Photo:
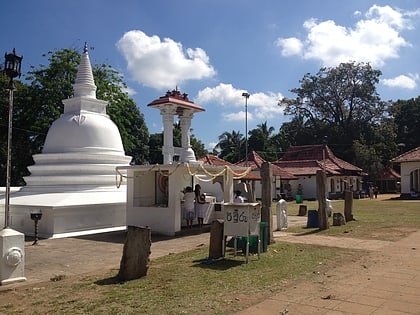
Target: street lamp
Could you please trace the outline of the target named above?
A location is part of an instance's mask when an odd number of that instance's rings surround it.
[[[11,175],[11,158],[12,136],[12,128],[13,106],[13,95],[14,87],[13,78],[21,76],[21,63],[24,56],[17,56],[14,48],[13,53],[5,54],[5,61],[4,68],[3,72],[10,78],[9,87],[9,97],[8,120],[8,133],[7,156],[6,185],[5,200],[5,228],[8,228],[10,223],[10,217],[9,213],[10,203],[10,197]]]
[[[248,99],[250,96],[250,94],[246,92],[243,92],[242,95],[245,99],[245,156],[245,166],[248,166],[248,133],[247,116],[248,112],[247,107]]]

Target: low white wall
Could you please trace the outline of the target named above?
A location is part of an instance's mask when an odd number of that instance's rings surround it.
[[[127,225],[136,226],[147,226],[151,228],[151,232],[170,236],[174,236],[176,232],[180,231],[180,227],[176,229],[174,222],[176,221],[174,217],[175,212],[167,207],[127,207]]]

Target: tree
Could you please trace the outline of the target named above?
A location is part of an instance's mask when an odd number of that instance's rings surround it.
[[[276,150],[271,144],[270,138],[273,131],[274,131],[274,127],[268,127],[266,122],[263,123],[258,125],[257,124],[257,128],[250,131],[250,135],[248,141],[250,151],[257,151],[263,159],[268,161],[272,161],[276,159],[276,153],[275,155]]]
[[[194,151],[197,158],[199,158],[205,156],[207,153],[208,155],[208,150],[205,149],[205,145],[198,139],[194,136],[196,135],[191,135],[190,139],[191,143],[191,146]]]
[[[162,152],[163,142],[163,133],[156,133],[150,135],[149,140],[148,147],[149,145],[149,160],[150,164],[163,164],[163,156]]]
[[[231,133],[225,132],[218,137],[219,141],[215,148],[215,151],[220,150],[219,154],[218,156],[223,159],[231,163],[235,163],[241,160],[244,156],[243,151],[244,153],[244,141],[243,136],[240,132],[232,131]]]
[[[33,122],[27,111],[28,98],[28,87],[18,80],[14,80],[13,108],[12,131],[11,169],[10,179],[12,186],[20,186],[24,184],[23,177],[30,174],[26,167],[28,165],[33,164],[32,153],[36,152],[32,149],[30,140],[35,134],[30,132],[29,127]],[[0,186],[5,186],[6,180],[7,164],[8,133],[9,95],[9,79],[5,76],[0,76]]]
[[[300,81],[301,86],[290,91],[296,95],[295,99],[283,98],[278,105],[284,105],[286,114],[298,116],[313,135],[318,135],[316,142],[321,144],[324,135],[328,135],[328,142],[336,145],[335,153],[342,158],[352,162],[354,157],[350,149],[354,140],[360,140],[365,133],[373,133],[372,129],[381,124],[384,117],[385,102],[381,101],[375,87],[382,72],[373,69],[369,64],[350,62],[341,64],[334,68],[321,68],[317,75],[306,74]],[[367,145],[373,144],[373,138],[366,141]]]
[[[102,64],[93,68],[93,72],[97,89],[97,98],[108,101],[107,112],[110,117],[118,127],[122,138],[123,144],[126,154],[132,156],[134,164],[142,164],[149,160],[149,134],[148,129],[145,123],[144,117],[135,103],[128,95],[125,91],[127,87],[120,74],[108,65]]]
[[[397,142],[406,150],[410,150],[420,146],[420,95],[419,97],[406,100],[399,100],[392,104],[391,111],[394,117],[397,130]]]
[[[294,116],[290,122],[286,122],[282,124],[281,128],[279,133],[284,142],[284,146],[283,149],[287,149],[290,145],[303,145],[315,143],[322,141],[317,138],[322,137],[323,140],[323,135],[319,134],[319,130],[315,131],[313,126],[310,121],[306,119],[300,114]]]

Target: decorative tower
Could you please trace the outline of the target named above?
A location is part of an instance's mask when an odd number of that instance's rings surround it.
[[[163,146],[162,150],[163,156],[163,164],[172,164],[174,161],[174,156],[179,156],[179,162],[196,162],[195,154],[191,147],[190,140],[190,133],[191,121],[195,113],[205,111],[205,109],[189,100],[186,93],[181,94],[176,88],[174,91],[169,91],[163,96],[147,105],[159,109],[162,116],[164,129],[163,134]],[[182,136],[182,148],[175,148],[173,145],[173,130],[174,118],[175,114],[179,117],[180,121]]]
[[[115,167],[121,165],[128,165],[132,158],[125,155],[119,130],[106,113],[107,102],[96,98],[96,86],[94,82],[87,46],[85,45],[74,86],[74,94],[72,98],[63,100],[64,106],[64,113],[53,123],[48,132],[42,153],[33,156],[35,164],[29,167],[31,175],[24,178],[27,185],[26,189],[49,190],[53,187],[65,186],[64,190],[84,190],[88,185],[95,186],[108,186],[115,187]]]
[[[42,152],[33,156],[35,164],[28,167],[31,175],[24,178],[27,185],[12,195],[12,227],[30,236],[34,232],[33,223],[30,218],[31,212],[42,212],[42,218],[39,222],[39,237],[59,237],[94,233],[125,228],[126,224],[126,185],[116,188],[116,167],[129,165],[131,157],[125,155],[121,137],[118,128],[106,113],[107,102],[96,98],[96,87],[89,58],[87,46],[85,45],[74,86],[74,94],[72,98],[63,100],[65,112],[50,126]]]

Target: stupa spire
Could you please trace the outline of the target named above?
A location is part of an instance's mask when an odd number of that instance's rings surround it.
[[[74,92],[74,97],[84,97],[96,99],[96,90],[97,88],[94,81],[93,74],[89,58],[88,51],[88,47],[86,42],[84,48],[81,58],[81,62],[79,66],[77,75],[75,83],[73,86]]]

